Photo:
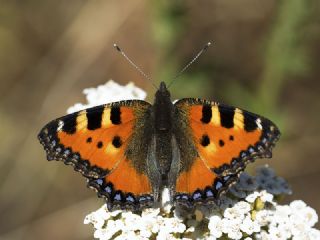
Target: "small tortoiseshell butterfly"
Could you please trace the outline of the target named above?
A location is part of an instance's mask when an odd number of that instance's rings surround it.
[[[176,204],[183,204],[191,207],[199,203],[215,202],[237,179],[248,163],[256,158],[271,157],[271,150],[280,135],[278,128],[271,121],[256,114],[234,107],[210,101],[190,98],[182,99],[172,104],[169,91],[163,81],[156,93],[153,105],[145,101],[139,100],[120,101],[91,108],[67,115],[52,121],[43,128],[38,136],[47,153],[47,160],[62,160],[65,164],[74,166],[75,170],[81,172],[88,180],[88,186],[98,191],[98,196],[106,198],[110,211],[117,208],[138,210],[147,207],[152,207],[159,202],[160,194],[164,187],[169,187],[172,202]]]

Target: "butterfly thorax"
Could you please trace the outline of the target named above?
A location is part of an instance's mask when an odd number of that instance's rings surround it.
[[[172,136],[172,125],[173,105],[170,96],[170,92],[168,91],[164,82],[161,82],[158,90],[155,95],[155,100],[153,105],[154,121],[154,128],[156,140],[156,154],[161,174],[166,176],[170,169],[172,154],[171,140]]]

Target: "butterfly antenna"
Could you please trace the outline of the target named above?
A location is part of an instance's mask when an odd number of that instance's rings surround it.
[[[114,48],[119,52],[120,52],[121,55],[135,68],[143,77],[151,82],[153,86],[157,89],[157,87],[153,82],[151,78],[147,75],[132,61],[124,52],[117,44],[114,44]]]
[[[181,76],[189,66],[193,64],[202,54],[204,51],[208,49],[208,48],[211,44],[211,42],[208,42],[197,54],[181,71],[175,76],[169,84],[168,87],[169,88],[175,80]]]

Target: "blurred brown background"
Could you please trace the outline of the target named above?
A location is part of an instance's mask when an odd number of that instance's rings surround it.
[[[296,0],[286,1],[264,0],[244,0],[156,1],[132,0],[16,1],[1,1],[0,2],[0,201],[0,239],[92,239],[92,227],[83,224],[83,217],[103,204],[92,190],[86,188],[85,179],[62,163],[45,161],[45,153],[36,138],[38,132],[45,123],[65,113],[67,108],[77,102],[84,102],[83,89],[105,83],[109,78],[126,85],[130,80],[149,92],[150,101],[155,90],[113,48],[113,42],[118,43],[137,64],[158,83],[161,80],[168,80],[183,67],[208,40],[215,44],[174,84],[171,90],[174,99],[184,97],[198,97],[212,99],[244,108],[266,116],[278,124],[283,134],[274,152],[274,158],[267,160],[260,160],[248,167],[248,171],[253,171],[256,166],[267,162],[292,185],[293,194],[285,200],[302,199],[320,213],[320,196],[319,192],[320,174],[319,144],[320,138],[320,64],[320,4],[318,0]]]

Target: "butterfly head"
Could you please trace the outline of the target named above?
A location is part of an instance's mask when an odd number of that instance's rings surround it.
[[[170,100],[171,96],[170,97],[170,92],[169,92],[165,83],[163,82],[161,82],[159,88],[156,93],[156,99],[161,100],[159,99],[163,99]]]

